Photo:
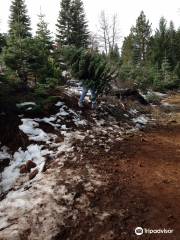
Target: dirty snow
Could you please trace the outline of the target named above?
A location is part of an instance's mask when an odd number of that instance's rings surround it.
[[[78,212],[77,210],[69,212],[74,202],[74,197],[76,193],[72,190],[69,191],[66,185],[72,186],[74,189],[79,183],[83,183],[82,177],[80,174],[79,170],[69,169],[64,169],[62,173],[57,167],[56,169],[48,169],[48,173],[45,178],[42,175],[31,184],[27,185],[29,187],[28,190],[21,189],[9,192],[6,197],[1,203],[0,208],[0,221],[1,237],[5,240],[9,240],[20,239],[21,234],[30,226],[34,230],[30,232],[29,239],[41,239],[48,240],[53,238],[59,232],[59,227],[65,224],[66,218],[70,215],[76,220]],[[89,166],[87,166],[88,175],[84,186],[88,189],[93,189],[95,192],[95,186],[100,186],[99,175]],[[85,209],[89,203],[88,199],[84,194],[76,201],[79,202],[76,209]],[[64,184],[60,184],[63,180]],[[38,227],[40,223],[41,228]]]
[[[45,133],[42,129],[38,128],[39,126],[39,124],[32,119],[22,119],[23,124],[19,126],[19,129],[25,133],[29,138],[29,140],[35,141],[38,142],[38,141],[45,142],[50,141],[50,139],[54,139],[56,136],[53,134],[49,134]]]
[[[66,132],[71,130],[62,122],[67,116],[71,115],[72,119],[77,126],[86,125],[86,121],[80,119],[79,115],[72,110],[67,107],[64,103],[59,101],[55,104],[59,109],[58,113],[49,117],[45,117],[41,119],[35,118],[36,119],[25,118],[21,119],[22,123],[18,128],[22,131],[28,136],[31,141],[37,142],[37,144],[31,145],[26,148],[28,149],[24,151],[20,148],[14,155],[11,162],[9,167],[6,168],[3,174],[3,179],[2,184],[4,191],[10,188],[19,176],[19,169],[21,165],[29,160],[33,160],[37,165],[41,169],[44,164],[46,154],[56,158],[61,154],[71,152],[73,151],[72,145],[72,141],[77,138],[79,138],[79,132]],[[64,136],[64,141],[59,143],[55,143],[56,135],[44,132],[40,127],[40,122],[44,122],[49,124],[53,126],[56,131],[59,126],[60,133]],[[41,145],[38,145],[38,142],[42,142]],[[45,145],[42,145],[43,141]],[[52,149],[54,150],[47,150]],[[62,162],[63,165],[63,159]]]
[[[60,101],[56,103],[55,106],[60,107],[64,105],[64,104],[65,103]]]
[[[148,123],[149,119],[146,117],[142,115],[140,116],[136,117],[138,118],[133,118],[133,122],[139,124],[146,125]]]
[[[36,103],[34,102],[24,102],[22,103],[16,104],[17,107],[32,106],[30,105],[35,106],[36,106]]]
[[[131,115],[135,115],[139,112],[135,109],[130,109],[129,112]]]
[[[148,91],[147,95],[149,95],[153,94],[159,97],[163,98],[167,96],[167,94],[155,91]]]
[[[13,185],[17,179],[20,175],[20,167],[29,160],[33,160],[37,165],[39,169],[40,170],[44,164],[45,160],[45,156],[52,153],[52,152],[47,149],[43,149],[43,146],[40,146],[36,144],[34,145],[32,144],[27,147],[27,150],[23,151],[22,148],[18,148],[20,149],[16,152],[14,154],[12,158],[9,166],[5,168],[3,172],[2,173],[2,180],[0,184],[0,189],[3,189],[1,190],[6,191],[10,189]]]
[[[0,149],[0,160],[10,159],[11,157],[11,155],[9,153],[9,148],[5,146],[2,146]]]

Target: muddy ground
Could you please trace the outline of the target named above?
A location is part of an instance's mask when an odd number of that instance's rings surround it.
[[[68,167],[79,168],[83,169],[85,164],[91,164],[101,177],[101,181],[105,184],[101,186],[96,193],[89,198],[90,200],[91,215],[85,215],[80,213],[77,222],[67,221],[68,227],[58,235],[56,239],[84,240],[101,239],[107,240],[114,239],[120,240],[145,239],[162,240],[160,239],[175,240],[180,240],[180,176],[179,172],[180,164],[180,126],[178,122],[178,110],[179,102],[175,96],[167,100],[173,102],[172,98],[176,99],[176,108],[174,107],[174,114],[171,110],[166,109],[165,113],[159,112],[159,121],[155,127],[150,127],[136,134],[126,138],[121,142],[116,142],[112,144],[110,152],[108,154],[101,150],[97,152],[93,149],[86,150],[84,151],[82,160],[67,166]],[[136,227],[140,227],[150,229],[173,229],[173,234],[145,234],[141,236],[136,236],[134,232]],[[101,223],[97,220],[96,211],[104,213]],[[81,188],[79,195],[84,191]]]
[[[132,137],[120,143],[116,143],[108,154],[100,153],[94,155],[93,152],[84,154],[83,162],[79,161],[79,165],[74,164],[74,168],[83,167],[85,161],[91,164],[101,176],[105,184],[104,186],[100,188],[92,198],[90,204],[92,208],[97,209],[101,212],[106,212],[111,214],[104,219],[102,226],[96,223],[96,218],[92,216],[87,216],[81,215],[77,225],[74,226],[70,224],[63,234],[56,239],[83,239],[103,239],[107,240],[114,239],[124,240],[137,239],[149,239],[158,240],[165,239],[169,240],[180,239],[180,178],[179,170],[180,164],[180,153],[179,149],[180,139],[180,126],[170,126],[166,127],[149,129],[138,135]],[[139,226],[144,228],[157,229],[174,229],[174,234],[150,235],[136,237],[134,233],[134,229]]]
[[[127,135],[121,140],[115,140],[109,143],[110,149],[107,153],[104,148],[95,144],[91,147],[90,141],[76,141],[73,146],[75,151],[76,161],[72,161],[71,156],[66,160],[62,169],[58,170],[58,162],[51,161],[46,167],[44,174],[45,178],[52,174],[57,175],[54,191],[62,184],[62,179],[66,180],[65,173],[69,171],[80,174],[82,181],[75,185],[68,185],[67,187],[69,192],[75,192],[72,204],[69,205],[69,211],[64,220],[63,226],[59,221],[59,229],[53,237],[44,234],[44,239],[59,240],[132,240],[136,239],[155,240],[180,240],[180,176],[179,172],[180,164],[180,122],[179,111],[180,99],[179,95],[174,95],[165,101],[168,103],[174,104],[173,107],[168,105],[162,108],[155,107],[153,115],[156,120],[155,126],[148,126],[136,133]],[[42,224],[48,220],[42,217],[44,212],[42,204],[37,208],[41,212],[42,207],[42,216],[34,216],[30,213],[26,213],[27,217],[31,218],[32,226],[29,225],[26,231],[19,229],[19,240],[41,240],[43,235],[42,229],[47,227]],[[171,234],[144,234],[140,236],[136,236],[134,231],[136,227],[140,227],[150,229],[171,229],[175,231]],[[96,187],[88,190],[88,177],[87,166],[90,166],[98,176],[98,181],[96,181]],[[60,200],[56,200],[56,204],[60,206],[66,204]],[[0,239],[9,239],[1,237],[1,233],[5,230],[0,228]],[[87,115],[92,112],[86,112]]]

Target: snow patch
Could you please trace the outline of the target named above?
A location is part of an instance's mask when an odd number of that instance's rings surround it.
[[[57,136],[53,134],[48,134],[43,131],[42,129],[38,128],[39,126],[39,124],[32,119],[22,119],[23,124],[19,126],[19,129],[25,133],[29,138],[29,140],[32,140],[38,142],[38,141],[45,142],[50,141],[48,140],[53,139]]]
[[[8,147],[4,146],[3,145],[0,149],[0,160],[10,159],[11,157],[12,156],[8,153],[9,149]]]
[[[36,103],[34,102],[24,102],[22,103],[16,104],[17,107],[32,106],[30,105],[35,106],[36,106]]]
[[[40,171],[45,160],[45,156],[52,153],[52,152],[46,149],[42,149],[43,147],[44,146],[35,145],[31,145],[27,147],[27,150],[23,151],[20,147],[18,151],[14,153],[13,157],[10,163],[10,166],[6,167],[2,173],[2,180],[0,184],[0,188],[2,188],[4,192],[5,191],[9,190],[13,185],[15,183],[17,179],[20,175],[20,169],[21,165],[25,163],[29,160],[33,160],[37,165]]]
[[[56,103],[55,106],[60,107],[64,105],[64,104],[65,103],[60,101]]]
[[[129,112],[131,115],[135,115],[139,112],[135,109],[130,109]]]
[[[136,117],[138,118],[133,118],[133,122],[137,124],[141,124],[145,125],[148,123],[149,119],[146,117],[142,115],[140,116]]]

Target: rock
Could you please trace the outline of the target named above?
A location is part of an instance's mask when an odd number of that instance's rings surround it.
[[[20,173],[23,174],[28,173],[28,172],[27,168],[25,164],[23,164],[20,168]]]
[[[36,178],[34,177],[38,174],[39,170],[37,169],[33,170],[29,175],[29,180],[32,180],[34,178]]]
[[[26,164],[27,171],[30,172],[31,169],[36,167],[37,166],[36,163],[35,164],[32,160],[28,160]]]

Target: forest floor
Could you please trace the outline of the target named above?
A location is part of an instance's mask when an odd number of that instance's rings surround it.
[[[163,99],[161,106],[152,107],[151,111],[147,106],[140,109],[138,104],[131,106],[128,110],[123,106],[119,113],[114,107],[107,109],[105,104],[103,111],[95,113],[88,109],[80,113],[82,120],[75,115],[79,110],[77,104],[73,99],[69,102],[66,98],[61,99],[71,109],[63,108],[57,116],[63,117],[57,120],[48,118],[44,125],[34,117],[33,121],[38,121],[39,125],[44,131],[59,136],[53,141],[49,140],[48,135],[44,135],[47,139],[50,153],[45,162],[42,173],[38,174],[33,180],[29,181],[26,174],[19,176],[14,186],[6,192],[2,192],[0,206],[0,240],[7,240],[103,240],[132,240],[136,239],[155,240],[180,240],[180,176],[179,172],[180,164],[180,94],[174,94]],[[172,233],[145,233],[139,237],[135,233],[136,226],[152,230],[164,229],[172,231]],[[53,126],[61,121],[61,127],[64,133],[58,131]],[[23,136],[25,148],[32,142],[28,142],[27,137]],[[25,118],[31,119],[28,126],[32,126],[32,115]],[[24,125],[24,135],[30,135]],[[68,135],[68,129],[74,129],[76,124],[76,129]],[[35,141],[32,129],[30,137]],[[146,116],[149,121],[144,127]],[[47,146],[45,144],[41,149],[46,150]],[[62,102],[58,102],[57,106],[61,106]],[[19,151],[27,159],[26,154]],[[137,117],[137,112],[142,112]],[[16,145],[13,151],[17,151]],[[11,143],[8,148],[12,149]]]

